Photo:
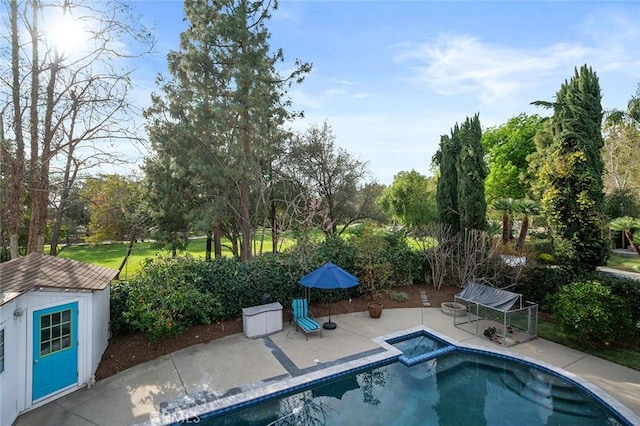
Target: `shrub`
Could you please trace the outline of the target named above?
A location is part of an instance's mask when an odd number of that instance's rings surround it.
[[[119,334],[139,330],[154,340],[161,336],[178,334],[190,326],[239,317],[244,307],[262,304],[264,295],[269,295],[272,301],[280,301],[284,307],[290,305],[292,297],[299,291],[299,266],[289,258],[265,255],[246,262],[240,262],[235,259],[220,257],[207,262],[189,257],[171,258],[158,258],[146,261],[140,274],[131,281],[114,286],[111,297],[112,332]]]
[[[111,285],[110,296],[110,329],[112,333],[119,335],[129,334],[134,331],[124,315],[127,311],[128,301],[131,297],[132,290],[133,286],[129,282],[123,281]]]
[[[395,301],[400,302],[405,302],[409,300],[409,297],[407,293],[403,291],[392,291],[390,295],[390,298]]]
[[[610,344],[627,335],[633,333],[633,324],[630,312],[623,299],[611,293],[610,289],[595,281],[575,282],[561,288],[555,306],[555,315],[562,329],[578,340],[587,343],[595,342],[599,343]]]
[[[184,258],[158,258],[146,261],[140,274],[130,281],[126,290],[126,308],[122,315],[131,329],[142,332],[153,340],[165,335],[174,335],[184,331],[189,326],[209,323],[220,316],[221,306],[220,301],[216,298],[199,291],[196,285],[201,278],[197,272],[197,266],[203,262],[188,257]]]
[[[337,236],[331,236],[319,244],[314,256],[312,258],[310,263],[314,265],[313,269],[320,266],[325,263],[331,262],[348,271],[354,271],[356,260],[355,248],[351,242]]]
[[[592,272],[584,274],[584,279],[597,281],[611,290],[611,293],[620,297],[624,300],[627,306],[632,307],[636,307],[640,306],[640,283],[635,279],[622,277],[607,273],[599,272]],[[633,321],[636,322],[640,321],[640,309],[635,308],[631,310]]]
[[[159,337],[176,335],[184,331],[190,326],[210,323],[212,319],[216,317],[220,308],[219,302],[200,292],[191,285],[186,283],[171,283],[162,286],[145,283],[139,283],[133,287],[129,306],[125,316],[132,328],[143,333],[153,340]]]
[[[554,297],[562,286],[567,285],[579,279],[570,269],[560,267],[534,266],[532,267],[526,267],[519,279],[519,283],[513,290],[523,294],[524,300],[539,303],[541,310],[549,312],[552,310],[552,304]]]
[[[299,266],[291,258],[278,256],[264,255],[245,262],[230,258],[216,258],[209,262],[200,262],[198,267],[201,278],[197,281],[196,285],[199,290],[218,299],[221,305],[220,316],[214,320],[223,320],[240,316],[244,307],[259,305],[263,303],[262,296],[268,294],[273,302],[278,301],[284,306],[290,305],[292,297],[298,293],[300,285],[296,283],[300,277]]]
[[[384,234],[385,244],[385,249],[382,256],[390,266],[391,270],[390,282],[395,286],[410,285],[422,279],[422,264],[427,262],[424,254],[412,250],[404,233],[400,231],[392,231]]]
[[[539,262],[543,264],[551,264],[555,262],[555,260],[554,256],[548,253],[541,253],[538,258]]]
[[[554,251],[554,247],[552,241],[548,239],[532,239],[527,242],[527,245],[533,247],[534,250],[539,253],[548,253],[553,255]]]
[[[361,234],[351,236],[350,241],[356,246],[356,267],[354,275],[358,277],[360,284],[357,288],[360,294],[367,295],[371,300],[375,300],[384,292],[388,290],[391,284],[391,265],[386,256],[386,252],[388,245],[385,236],[376,231],[372,226],[367,225]]]

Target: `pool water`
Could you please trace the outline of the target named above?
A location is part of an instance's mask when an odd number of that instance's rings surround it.
[[[209,425],[299,425],[303,424],[326,425],[345,425],[356,424],[379,425],[613,425],[624,424],[583,391],[555,376],[533,367],[485,355],[461,351],[453,352],[409,367],[398,362],[348,375],[290,394],[239,410],[204,419],[199,423]]]

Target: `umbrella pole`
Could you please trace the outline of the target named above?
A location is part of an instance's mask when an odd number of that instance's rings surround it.
[[[329,313],[328,322],[326,322],[323,324],[323,328],[328,330],[332,330],[336,328],[337,327],[335,323],[331,321],[331,310],[330,312],[331,306],[331,301],[329,304]]]

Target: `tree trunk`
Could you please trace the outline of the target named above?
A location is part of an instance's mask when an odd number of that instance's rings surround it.
[[[60,201],[58,206],[55,211],[52,228],[50,243],[50,255],[55,256],[58,254],[57,248],[62,225],[63,220],[64,216],[65,209],[66,211],[69,194],[69,188],[66,183],[67,179],[65,178],[60,196]]]
[[[633,243],[633,233],[630,232],[625,230],[624,232],[623,230],[623,235],[626,236],[627,240],[628,240],[630,245],[635,252],[639,255],[640,255],[640,247]],[[635,232],[640,232],[640,230],[638,231]]]
[[[251,121],[250,106],[253,101],[250,97],[250,89],[252,84],[253,74],[252,69],[253,65],[249,45],[248,35],[246,30],[247,22],[247,2],[242,0],[238,7],[241,11],[244,27],[240,34],[240,57],[239,72],[237,84],[240,104],[241,105],[240,122],[240,141],[242,152],[241,203],[241,216],[240,220],[241,234],[241,261],[251,260],[252,254],[251,241],[250,198],[250,182],[249,175],[251,170],[250,165],[252,160],[251,149]]]
[[[213,232],[214,241],[214,256],[217,258],[222,256],[222,248],[221,244],[222,234],[222,230],[219,223],[219,219],[216,219]]]
[[[45,235],[48,216],[49,200],[50,191],[49,188],[49,177],[51,154],[51,147],[54,134],[52,119],[54,107],[54,92],[59,64],[56,57],[54,63],[50,65],[50,79],[47,85],[46,96],[46,106],[44,122],[44,135],[42,139],[42,145],[40,154],[36,154],[36,162],[32,161],[32,201],[31,218],[29,232],[28,249],[28,253],[36,251],[42,253],[44,252]],[[37,116],[36,119],[36,133],[38,132],[37,125]],[[32,154],[34,145],[32,144]],[[37,144],[35,144],[37,150]]]
[[[207,231],[206,245],[205,258],[206,261],[211,261],[212,238],[212,233],[211,231]]]
[[[272,253],[277,255],[278,249],[278,239],[279,235],[278,230],[278,225],[276,215],[276,205],[274,200],[271,200],[270,207],[270,216],[272,240]]]
[[[250,120],[248,108],[245,103],[243,107],[243,127],[242,134],[243,166],[241,184],[241,215],[240,222],[242,239],[241,244],[241,258],[243,261],[250,260],[252,256],[251,243],[251,234],[249,185],[249,163],[251,159],[250,148],[249,120]]]
[[[127,251],[123,260],[118,268],[119,273],[116,279],[119,279],[119,276],[125,266],[127,262],[133,247],[135,241],[136,240],[132,237],[127,248]],[[174,258],[175,256],[175,247],[174,249]]]
[[[528,231],[529,223],[529,219],[527,214],[523,218],[520,231],[516,245],[516,250],[520,250],[523,248]]]
[[[54,256],[57,255],[57,247],[63,219],[67,206],[70,191],[76,179],[79,167],[78,163],[74,159],[75,144],[70,141],[67,151],[64,173],[61,185],[61,189],[59,205],[57,206],[52,228],[52,232],[50,244],[51,245],[50,254]],[[75,124],[75,118],[77,117],[78,109],[77,101],[75,101],[73,111],[74,119],[72,120]]]
[[[49,254],[52,256],[56,256],[58,253],[57,247],[61,228],[62,217],[63,215],[62,209],[58,208],[56,211],[51,232],[50,243],[50,250]]]
[[[509,227],[510,219],[509,214],[506,212],[503,213],[502,222],[502,241],[505,245],[506,244],[510,241],[510,225]]]
[[[40,176],[41,164],[44,159],[40,157],[39,142],[39,130],[38,126],[39,120],[38,114],[39,84],[39,79],[40,73],[39,64],[38,45],[39,41],[38,36],[38,1],[33,0],[32,3],[33,12],[31,33],[32,53],[32,66],[30,104],[30,154],[29,188],[31,196],[31,214],[28,239],[27,244],[27,254],[38,250],[38,233],[40,222],[40,202],[41,198],[39,192],[40,186]]]
[[[23,119],[21,101],[21,83],[19,54],[20,48],[18,29],[18,7],[17,0],[11,0],[11,17],[12,81],[12,93],[14,129],[16,141],[16,149],[13,156],[8,152],[3,152],[3,161],[7,166],[7,181],[8,185],[7,208],[9,235],[9,243],[11,259],[19,258],[20,211],[23,201],[25,153],[24,148]],[[5,123],[1,123],[3,130]],[[2,146],[4,151],[4,140]]]

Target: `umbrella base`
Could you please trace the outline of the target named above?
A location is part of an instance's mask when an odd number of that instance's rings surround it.
[[[329,321],[330,322],[326,322],[323,324],[323,328],[328,330],[332,330],[336,329],[337,326],[336,323]]]

